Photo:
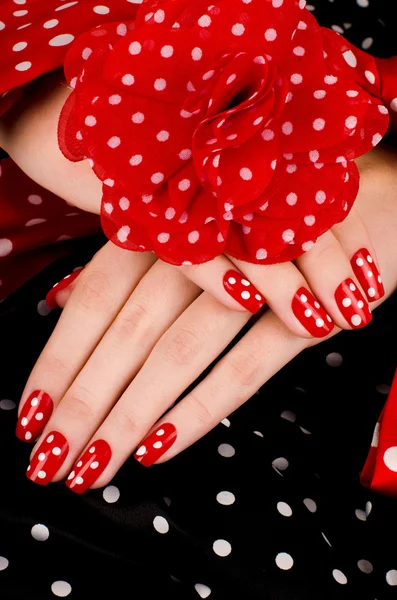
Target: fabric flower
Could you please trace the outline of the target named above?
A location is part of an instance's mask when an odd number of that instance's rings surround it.
[[[358,171],[353,159],[367,152],[380,141],[389,124],[388,112],[381,102],[380,79],[375,59],[350,45],[341,35],[320,27],[306,9],[304,0],[215,0],[211,5],[201,0],[164,0],[145,2],[138,11],[136,21],[104,24],[76,40],[65,60],[65,74],[74,89],[63,108],[59,124],[60,149],[71,161],[88,158],[97,176],[103,181],[102,224],[107,237],[123,248],[140,251],[154,251],[159,258],[176,265],[205,262],[222,253],[253,263],[266,264],[292,260],[310,248],[319,236],[346,217],[356,197],[359,184]]]

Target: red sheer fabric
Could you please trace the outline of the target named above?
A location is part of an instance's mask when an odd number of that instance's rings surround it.
[[[66,52],[75,38],[87,30],[112,20],[134,19],[138,5],[124,0],[113,0],[105,6],[92,0],[82,2],[54,0],[30,0],[25,5],[11,0],[0,0],[0,115],[4,114],[29,88],[29,83],[40,75],[62,66]],[[21,172],[11,160],[7,159],[0,162],[0,300],[5,298],[22,284],[66,251],[64,243],[58,247],[55,242],[89,234],[100,230],[99,219],[72,208],[59,198],[39,186]]]
[[[65,72],[74,89],[60,118],[59,145],[67,157],[77,161],[89,155],[95,172],[103,182],[102,225],[108,237],[123,248],[138,251],[152,250],[162,259],[175,265],[205,262],[224,252],[244,261],[266,264],[292,260],[311,247],[319,236],[346,217],[356,197],[359,179],[354,158],[369,151],[381,140],[389,125],[388,110],[382,105],[380,79],[375,59],[350,45],[343,37],[318,25],[301,0],[265,1],[218,0],[209,6],[207,0],[166,0],[144,2],[134,23],[109,23],[82,36],[66,55]]]

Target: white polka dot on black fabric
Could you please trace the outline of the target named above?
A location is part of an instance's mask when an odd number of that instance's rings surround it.
[[[51,586],[51,590],[54,596],[63,598],[69,596],[69,595],[72,591],[72,587],[71,586],[68,582],[61,580],[57,581],[55,581]]]
[[[38,541],[45,541],[49,538],[50,534],[48,527],[42,524],[37,524],[33,526],[31,530],[31,534],[34,539]]]

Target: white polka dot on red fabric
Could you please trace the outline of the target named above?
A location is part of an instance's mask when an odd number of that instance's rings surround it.
[[[69,44],[74,40],[74,36],[71,34],[61,34],[56,36],[49,41],[49,45],[55,47],[59,47],[64,46]]]
[[[210,16],[208,15],[204,15],[199,18],[198,23],[200,27],[208,27],[210,26],[212,21]]]
[[[178,183],[178,189],[181,191],[187,191],[190,187],[191,185],[191,181],[189,179],[185,178]]]
[[[129,53],[132,55],[137,55],[142,51],[142,47],[140,43],[137,41],[133,41],[129,46]]]
[[[162,91],[165,89],[166,89],[167,84],[165,79],[161,78],[159,78],[155,80],[154,85],[154,89],[158,91]]]
[[[274,28],[271,28],[267,29],[264,35],[265,35],[265,39],[268,41],[274,41],[277,37],[277,32]]]
[[[321,131],[324,129],[325,125],[325,120],[322,118],[316,118],[313,122],[313,129],[317,131]]]
[[[0,257],[4,257],[11,253],[11,252],[13,248],[13,244],[10,239],[5,238],[1,238],[3,239],[0,239]]]
[[[302,75],[298,73],[295,73],[291,75],[290,80],[294,85],[298,85],[302,83],[303,79],[303,77]]]
[[[316,90],[313,95],[316,99],[323,99],[326,95],[326,91],[324,90]]]
[[[156,136],[157,140],[161,142],[163,142],[168,141],[168,140],[170,136],[169,132],[165,130],[161,130]]]
[[[121,141],[119,137],[117,136],[113,136],[108,140],[107,145],[111,148],[117,148],[121,143]]]
[[[350,116],[346,118],[345,122],[345,126],[349,129],[353,129],[356,127],[357,123],[357,118],[354,116]]]
[[[169,233],[163,232],[164,233],[160,233],[157,238],[160,243],[166,243],[168,242],[170,238],[170,234]]]
[[[284,122],[282,126],[282,131],[285,135],[289,135],[292,133],[293,129],[293,124],[290,122]]]
[[[198,61],[202,59],[203,53],[202,49],[198,47],[194,47],[191,53],[191,55],[194,61]]]
[[[394,472],[397,472],[397,446],[392,446],[387,449],[384,453],[383,459],[384,463],[388,469]]]
[[[197,242],[198,241],[200,236],[198,231],[193,231],[188,234],[188,239],[189,243],[193,244]]]
[[[126,74],[122,76],[122,83],[127,86],[133,85],[135,81],[135,79],[133,75],[131,74]]]
[[[243,35],[245,31],[245,29],[244,25],[240,23],[237,23],[233,25],[232,29],[232,33],[233,35],[238,37]]]
[[[141,112],[137,112],[132,115],[132,119],[133,123],[138,124],[140,124],[144,122],[145,118],[144,114]]]
[[[174,49],[173,46],[169,45],[166,45],[162,47],[160,53],[163,58],[168,58],[172,57],[174,53]]]
[[[249,168],[245,167],[240,170],[240,177],[245,181],[249,181],[251,180],[253,176],[252,172]]]
[[[114,94],[110,96],[108,100],[110,105],[118,105],[122,101],[122,97],[118,94]]]
[[[129,163],[130,161],[131,166],[137,166],[141,164],[143,160],[143,156],[138,154],[131,157]]]

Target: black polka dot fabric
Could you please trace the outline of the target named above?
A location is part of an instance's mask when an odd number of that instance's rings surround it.
[[[235,600],[392,600],[397,594],[397,499],[376,495],[360,485],[359,475],[369,448],[375,424],[386,399],[397,362],[397,298],[396,294],[375,311],[373,322],[364,329],[344,333],[301,354],[274,377],[253,398],[193,446],[168,463],[146,469],[130,458],[107,487],[76,496],[62,482],[43,488],[28,481],[24,475],[31,447],[15,439],[18,400],[30,371],[55,325],[60,311],[49,312],[43,299],[52,285],[75,268],[86,263],[105,240],[100,236],[74,243],[75,251],[41,273],[0,305],[1,374],[0,381],[0,451],[1,455],[0,514],[0,600],[37,600],[109,598],[116,599]],[[393,53],[393,26],[382,5],[366,0],[318,1],[314,9],[318,20],[348,36],[353,42],[381,56]]]

